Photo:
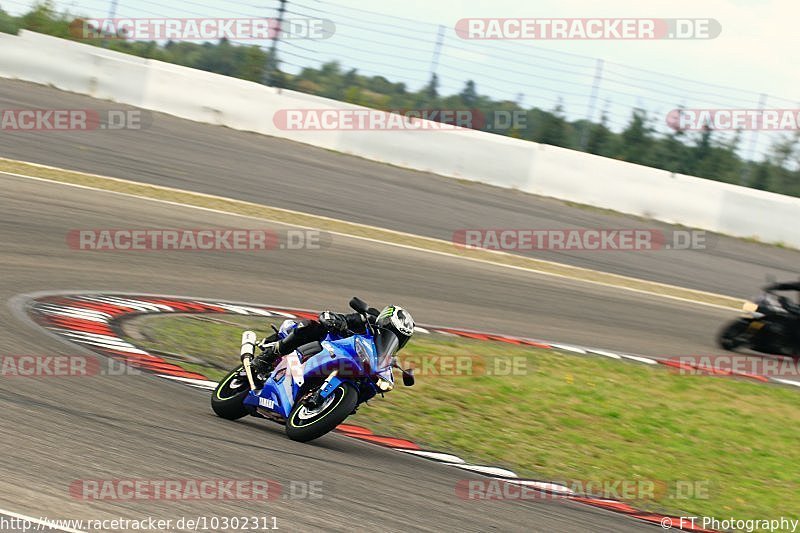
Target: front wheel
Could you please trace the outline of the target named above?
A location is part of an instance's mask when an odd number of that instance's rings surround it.
[[[749,328],[749,323],[743,320],[737,320],[725,325],[719,333],[717,339],[718,345],[722,348],[726,350],[732,351],[745,344],[749,341],[749,335],[746,333]]]
[[[341,383],[318,407],[310,408],[301,400],[294,406],[286,422],[286,433],[289,438],[296,441],[305,442],[315,439],[331,431],[348,417],[356,407],[358,402],[358,391],[348,383]]]
[[[248,414],[243,402],[250,390],[248,381],[241,364],[229,373],[219,382],[212,395],[211,404],[213,411],[220,417],[231,420],[235,420],[243,417]]]

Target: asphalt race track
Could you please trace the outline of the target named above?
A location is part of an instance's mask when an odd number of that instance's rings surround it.
[[[84,378],[11,378],[0,381],[3,434],[1,449],[4,474],[0,479],[0,508],[39,517],[80,518],[226,516],[258,514],[278,517],[278,526],[287,531],[351,530],[356,516],[361,527],[378,526],[381,530],[466,531],[654,531],[653,526],[597,509],[565,502],[463,502],[455,496],[455,484],[470,474],[334,434],[307,446],[286,440],[280,426],[250,421],[232,423],[216,418],[210,411],[207,394],[146,375]],[[3,198],[0,213],[0,295],[5,301],[23,293],[58,290],[133,291],[259,302],[290,307],[343,307],[353,293],[378,304],[393,300],[413,310],[419,322],[447,324],[653,354],[710,351],[710,333],[728,312],[593,286],[566,282],[532,274],[346,238],[336,238],[323,250],[255,252],[91,252],[68,249],[65,236],[70,229],[114,227],[121,228],[274,227],[263,222],[38,181],[0,176]],[[244,501],[186,502],[87,502],[70,497],[68,487],[74,480],[90,478],[242,478],[265,477],[286,485],[291,481],[322,481],[324,499],[313,501],[280,501],[257,504]],[[0,311],[0,354],[70,354],[78,351],[22,323],[11,306]]]
[[[147,129],[139,131],[98,130],[93,132],[9,133],[0,134],[0,156],[241,199],[449,240],[455,230],[463,228],[526,228],[549,229],[580,228],[648,228],[670,230],[670,226],[566,204],[513,191],[396,168],[284,140],[181,120],[165,115],[151,114]],[[753,295],[769,274],[781,279],[796,279],[800,273],[800,252],[712,235],[709,250],[637,252],[537,252],[535,257],[739,297]],[[123,106],[28,83],[0,79],[0,108],[62,108],[117,109]]]
[[[306,446],[287,440],[279,426],[253,420],[231,423],[214,417],[206,393],[145,375],[78,378],[5,378],[0,381],[0,406],[3,423],[0,509],[49,518],[164,518],[259,515],[274,516],[284,531],[375,529],[437,531],[655,531],[654,527],[610,512],[563,501],[517,502],[464,502],[455,496],[456,483],[472,474],[333,434]],[[333,235],[322,250],[275,250],[268,252],[95,252],[70,249],[66,237],[70,229],[129,228],[232,228],[285,229],[282,225],[0,174],[0,298],[8,302],[20,294],[44,291],[93,291],[159,293],[307,308],[343,308],[352,294],[378,306],[392,301],[411,309],[419,322],[533,337],[658,357],[715,352],[713,333],[732,312]],[[666,227],[494,188],[403,170],[276,139],[155,115],[148,131],[0,135],[0,156],[228,196],[447,239],[460,227]],[[767,273],[794,278],[800,253],[723,238],[708,252],[547,254],[538,257],[738,296],[751,294]],[[244,501],[184,502],[87,502],[70,496],[70,483],[86,478],[269,478],[288,486],[292,482],[322,482],[323,499],[256,503]],[[17,307],[0,308],[0,355],[75,354],[79,351],[20,321]],[[120,107],[34,85],[1,80],[0,107]]]

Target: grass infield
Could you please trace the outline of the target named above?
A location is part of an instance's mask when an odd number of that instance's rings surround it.
[[[800,518],[799,434],[800,416],[797,391],[727,378],[682,375],[666,368],[622,362],[600,357],[421,333],[400,353],[407,365],[412,361],[417,370],[417,385],[407,389],[400,384],[384,398],[373,399],[348,421],[368,427],[377,433],[406,438],[428,448],[455,453],[470,462],[508,467],[524,477],[560,482],[570,486],[608,486],[614,482],[657,487],[653,495],[636,492],[627,501],[643,509],[677,514],[745,519]],[[172,360],[215,379],[237,363],[241,329],[253,329],[262,334],[270,330],[266,319],[224,315],[220,317],[194,316],[142,317],[126,325],[127,338],[141,346],[172,354]]]

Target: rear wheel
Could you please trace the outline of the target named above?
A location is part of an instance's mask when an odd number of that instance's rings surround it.
[[[212,395],[211,404],[213,411],[220,417],[231,420],[235,420],[243,417],[248,414],[243,402],[249,391],[249,384],[242,365],[239,365],[224,377],[218,384]]]
[[[358,401],[358,391],[348,383],[341,383],[331,394],[316,407],[308,407],[303,400],[298,401],[292,410],[286,422],[286,433],[290,439],[302,442],[306,442],[317,438],[332,430],[346,419],[356,408]]]
[[[796,356],[796,348],[787,335],[792,333],[780,329],[769,334],[765,335],[766,339],[759,343],[754,347],[757,351],[768,354],[781,355],[792,357]]]

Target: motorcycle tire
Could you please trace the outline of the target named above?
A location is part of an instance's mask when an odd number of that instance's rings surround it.
[[[250,389],[246,377],[243,380],[241,374],[244,366],[239,365],[220,380],[211,397],[211,405],[214,412],[221,417],[230,420],[235,420],[243,417],[248,414],[243,402],[247,396]]]
[[[717,342],[720,347],[728,351],[732,351],[748,342],[744,335],[748,328],[748,323],[741,320],[737,320],[723,326],[717,337]]]
[[[301,442],[306,442],[317,438],[329,432],[345,420],[356,408],[358,401],[358,391],[348,383],[341,383],[323,402],[321,406],[315,409],[309,409],[300,401],[295,405],[286,421],[286,434],[290,439]]]

